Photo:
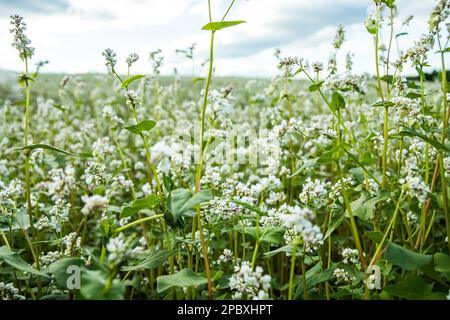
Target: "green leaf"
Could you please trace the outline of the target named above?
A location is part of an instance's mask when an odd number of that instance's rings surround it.
[[[314,85],[309,86],[309,91],[312,92],[319,90],[324,82],[325,81],[321,81],[321,82],[313,84]]]
[[[18,209],[15,215],[14,214],[14,219],[11,225],[0,224],[0,231],[18,230],[21,229],[27,230],[30,226],[29,216],[26,212],[19,210]]]
[[[393,296],[407,299],[411,299],[415,300],[424,299],[430,294],[433,286],[432,284],[428,284],[420,277],[416,275],[410,275],[404,280],[399,283],[386,287],[382,290]]]
[[[113,224],[113,219],[111,218],[109,219],[104,219],[100,224],[100,231],[104,236],[109,238],[110,237],[114,234],[115,227]]]
[[[259,241],[266,244],[274,244],[278,245],[282,243],[283,241],[283,237],[285,233],[285,229],[280,227],[266,227],[264,228],[260,228],[259,231]],[[258,239],[257,231],[256,227],[246,227],[244,230],[245,233],[249,235],[255,239]]]
[[[52,103],[54,104],[51,104],[51,106],[63,112],[65,112],[69,111],[69,110],[65,108],[61,105],[56,103]]]
[[[341,225],[344,220],[344,215],[333,214],[328,228],[324,237],[324,240],[328,238],[334,231],[336,229]]]
[[[366,233],[365,231],[365,236],[366,236],[370,239],[376,242],[377,243],[381,243],[383,236],[383,234],[381,232],[377,231],[367,231]]]
[[[16,269],[36,275],[45,277],[49,277],[47,274],[36,269],[31,266],[21,258],[17,252],[15,252],[11,251],[8,247],[4,246],[3,246],[1,247],[0,248],[0,261],[2,261]]]
[[[408,34],[407,32],[403,32],[396,34],[395,37],[398,38],[405,35],[409,35]]]
[[[165,250],[161,251],[155,251],[151,253],[148,257],[134,266],[125,266],[120,269],[123,271],[134,271],[148,269],[154,269],[159,267],[165,262],[169,259],[169,257],[176,253],[178,251],[174,250],[171,251]]]
[[[156,207],[159,203],[159,197],[156,195],[151,194],[144,198],[134,200],[131,205],[132,206],[127,206],[123,207],[121,212],[120,214],[120,218],[125,218],[139,212],[144,209],[151,209]]]
[[[386,4],[387,7],[392,9],[393,7],[394,9],[395,4],[395,0],[381,0],[382,3]]]
[[[78,258],[64,258],[59,260],[52,263],[49,267],[49,268],[53,273],[54,278],[55,276],[56,283],[59,288],[64,290],[67,289],[67,280],[70,275],[71,277],[71,273],[67,273],[69,265],[70,266],[77,266],[81,268],[85,263],[82,259]]]
[[[406,129],[398,133],[398,135],[402,136],[417,137],[430,144],[438,150],[444,151],[448,153],[450,153],[450,147],[441,143],[441,142],[431,138],[410,128],[406,127],[403,127]]]
[[[139,123],[135,125],[130,125],[123,128],[135,134],[140,134],[145,131],[149,131],[153,129],[156,125],[156,121],[152,120],[144,120]]]
[[[389,242],[386,252],[383,257],[394,265],[398,266],[405,270],[409,271],[413,271],[421,268],[429,264],[434,258],[430,255],[425,255],[414,252],[407,249],[392,242]]]
[[[375,23],[369,23],[371,24],[366,24],[366,28],[369,33],[375,35],[377,31],[377,24]]]
[[[39,300],[69,300],[69,299],[68,295],[64,294],[61,294],[55,293],[53,294],[49,294],[44,296]]]
[[[264,255],[266,258],[270,258],[278,254],[283,252],[286,253],[292,254],[292,253],[294,249],[292,245],[286,245],[284,246],[279,248],[268,252],[264,253]]]
[[[445,53],[450,52],[450,47],[449,47],[445,48],[446,49],[436,51],[436,53]]]
[[[211,22],[202,27],[202,30],[213,31],[217,31],[226,28],[232,27],[246,22],[246,21],[239,20],[237,21],[227,21],[215,22]]]
[[[34,83],[35,79],[33,77],[27,74],[23,73],[21,73],[17,81],[20,86],[25,87],[27,85],[29,81],[33,81]]]
[[[391,84],[393,80],[393,76],[391,75],[385,75],[380,78],[380,80],[381,80],[390,84]]]
[[[137,76],[133,76],[127,79],[123,82],[121,87],[123,88],[127,88],[131,83],[135,81],[145,77],[145,75],[135,75]]]
[[[407,93],[406,96],[408,98],[413,99],[417,99],[422,97],[423,96],[419,93],[417,93],[415,92],[411,91]]]
[[[28,145],[27,147],[17,148],[13,149],[16,150],[27,150],[44,149],[60,153],[68,155],[77,156],[79,156],[79,154],[74,153],[66,151],[50,145],[44,144],[32,144],[34,145]]]
[[[114,279],[107,290],[107,277],[106,273],[99,270],[91,270],[83,269],[81,272],[81,287],[78,293],[79,298],[89,300],[123,300],[125,292],[125,287],[120,279]]]
[[[345,101],[342,95],[337,92],[334,92],[332,96],[331,105],[330,105],[333,111],[335,111],[339,109],[344,109],[345,107]]]
[[[206,81],[206,78],[205,77],[197,77],[192,80],[192,81],[195,85],[197,82],[201,82]]]
[[[157,288],[158,294],[174,287],[192,287],[190,286],[196,287],[207,283],[207,279],[200,274],[194,272],[190,269],[186,268],[177,273],[170,275],[161,276],[157,278]]]
[[[322,264],[323,263],[319,262],[312,268],[306,272],[306,284],[308,290],[316,286],[321,283],[325,282],[331,279],[333,275],[333,270],[331,269],[327,269],[321,272],[320,271]],[[296,297],[298,297],[302,296],[304,292],[304,288],[302,283],[302,285],[297,286]],[[302,277],[300,277],[300,282],[303,283]]]
[[[450,256],[443,253],[436,253],[434,256],[434,262],[435,270],[446,275],[449,279],[450,277]]]
[[[374,217],[374,211],[375,207],[378,203],[389,199],[390,195],[388,191],[382,190],[378,195],[372,198],[368,199],[366,194],[362,194],[359,198],[351,203],[352,210],[354,214],[359,218],[366,221],[371,221]]]
[[[372,105],[374,107],[391,107],[395,105],[393,102],[385,101],[380,101]]]
[[[170,194],[167,200],[167,207],[171,214],[175,222],[183,216],[193,217],[192,213],[195,206],[213,199],[213,195],[210,190],[206,189],[194,194],[191,190],[187,189],[174,189]]]
[[[304,169],[309,168],[315,166],[318,160],[318,158],[314,158],[312,159],[304,159],[303,162],[302,166],[295,171],[294,173],[289,176],[288,177],[288,178],[292,178],[296,176],[301,173]]]

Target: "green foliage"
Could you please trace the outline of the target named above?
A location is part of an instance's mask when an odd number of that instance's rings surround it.
[[[239,20],[237,21],[225,21],[215,22],[211,22],[202,27],[202,30],[211,31],[215,32],[216,31],[231,27],[244,23],[245,23],[245,21]]]
[[[207,283],[207,279],[202,275],[194,272],[190,269],[185,268],[177,273],[171,275],[161,276],[157,278],[157,291],[161,293],[165,291],[174,287],[197,287],[203,285]]]
[[[18,252],[11,251],[8,247],[4,246],[0,247],[0,261],[1,261],[20,271],[31,273],[31,274],[44,277],[48,277],[49,276],[45,273],[36,269],[31,266],[21,258]]]
[[[412,271],[419,269],[427,265],[432,262],[433,258],[432,256],[428,255],[419,254],[415,252],[409,250],[392,242],[389,242],[387,248],[384,258],[393,264],[400,267],[405,270]]]
[[[159,267],[169,259],[169,257],[170,257],[176,253],[176,251],[172,251],[164,250],[162,251],[155,251],[151,253],[143,260],[136,265],[133,266],[123,267],[122,268],[123,271],[132,271],[143,270],[154,269]]]
[[[214,194],[209,190],[203,190],[198,193],[195,193],[190,190],[186,189],[177,189],[172,191],[167,199],[167,208],[171,215],[174,221],[176,221],[183,217],[192,217],[195,206],[199,205],[212,199]]]
[[[143,120],[137,124],[124,127],[124,129],[125,129],[135,134],[141,134],[144,132],[151,131],[156,125],[156,121],[152,120]]]
[[[160,200],[159,196],[151,194],[144,198],[134,200],[129,206],[124,206],[120,214],[120,218],[124,218],[129,217],[145,209],[152,209],[156,207],[160,202]]]
[[[145,75],[137,75],[133,76],[127,79],[123,82],[121,87],[123,88],[127,88],[129,85],[135,81],[136,81],[145,77]]]

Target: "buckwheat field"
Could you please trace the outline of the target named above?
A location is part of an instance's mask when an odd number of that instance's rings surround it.
[[[264,299],[279,300],[450,299],[450,222],[449,201],[450,181],[449,102],[446,64],[449,50],[449,0],[436,0],[427,25],[411,47],[400,48],[398,39],[417,26],[412,16],[398,12],[395,0],[374,0],[371,13],[360,26],[374,41],[362,45],[370,46],[374,56],[371,75],[353,72],[353,56],[348,54],[345,63],[336,63],[347,34],[342,24],[337,27],[328,61],[316,62],[274,51],[279,75],[257,80],[215,77],[216,41],[231,28],[240,28],[245,21],[228,19],[230,12],[237,16],[236,1],[227,1],[227,11],[215,13],[207,0],[202,7],[210,13],[203,30],[211,36],[205,74],[198,78],[162,75],[164,51],[151,51],[147,73],[138,74],[133,68],[139,59],[148,59],[131,52],[128,57],[115,54],[113,41],[103,52],[105,74],[73,75],[45,74],[46,62],[33,59],[38,49],[28,37],[27,16],[11,15],[10,38],[23,72],[3,75],[0,79],[0,300],[21,299],[177,299]],[[194,66],[201,64],[194,45],[176,51]],[[427,60],[439,56],[439,69],[433,73]],[[414,74],[404,74],[404,68],[413,66]]]

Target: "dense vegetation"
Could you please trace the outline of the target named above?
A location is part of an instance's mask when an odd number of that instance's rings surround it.
[[[351,53],[342,67],[335,62],[345,38],[345,29],[339,25],[328,65],[275,53],[280,74],[270,80],[226,79],[214,78],[214,40],[229,27],[238,28],[243,21],[226,21],[228,10],[220,20],[212,19],[203,29],[212,35],[208,74],[205,78],[162,77],[159,72],[165,58],[159,50],[150,54],[151,70],[148,75],[134,75],[133,64],[140,58],[135,54],[120,60],[110,48],[103,52],[109,74],[65,76],[40,74],[46,62],[31,64],[33,52],[22,17],[11,16],[11,30],[24,70],[20,75],[6,75],[0,87],[0,299],[332,299],[445,299],[450,292],[449,209],[450,146],[447,140],[449,112],[445,59],[447,53],[449,0],[439,0],[429,19],[429,28],[412,48],[398,48],[395,40],[415,23],[410,16],[396,30],[397,12],[394,0],[375,1],[375,10],[364,23],[374,40],[374,76],[353,74]],[[438,77],[428,78],[424,72],[432,72],[426,60],[431,54],[441,56],[442,67]],[[196,64],[194,46],[178,52]],[[418,77],[403,77],[403,67],[412,64]],[[118,63],[128,66],[128,74],[120,75],[115,71]]]

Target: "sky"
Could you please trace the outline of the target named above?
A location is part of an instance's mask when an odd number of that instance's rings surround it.
[[[0,0],[0,69],[20,71],[24,67],[11,43],[9,16],[13,14],[23,15],[28,27],[26,32],[37,52],[32,61],[46,60],[50,62],[44,71],[69,73],[106,72],[102,50],[112,48],[118,55],[118,71],[126,71],[125,59],[129,53],[137,53],[141,58],[132,71],[136,73],[148,73],[152,69],[148,58],[151,51],[161,49],[165,57],[162,74],[172,74],[175,67],[181,75],[203,75],[207,70],[200,66],[208,56],[209,32],[200,30],[208,21],[207,0]],[[312,62],[321,61],[326,64],[332,48],[331,44],[338,24],[343,24],[346,31],[346,41],[338,57],[339,62],[343,67],[345,54],[351,51],[354,55],[354,72],[374,72],[374,60],[373,37],[366,30],[363,23],[373,6],[370,0],[238,0],[226,20],[246,20],[245,24],[216,32],[216,75],[223,76],[267,77],[277,74],[276,61],[273,55],[275,48],[280,48],[283,56],[299,56]],[[435,4],[435,0],[397,0],[399,14],[397,26],[410,14],[415,15],[411,25],[400,30],[409,33],[399,38],[399,47],[406,49],[426,31],[429,14]],[[230,0],[212,0],[213,20],[220,20]],[[188,48],[192,43],[196,43],[195,60],[196,66],[194,70],[191,62],[174,50]],[[430,58],[431,68],[439,68],[439,57],[435,55]],[[387,34],[382,34],[383,40],[387,40]]]

